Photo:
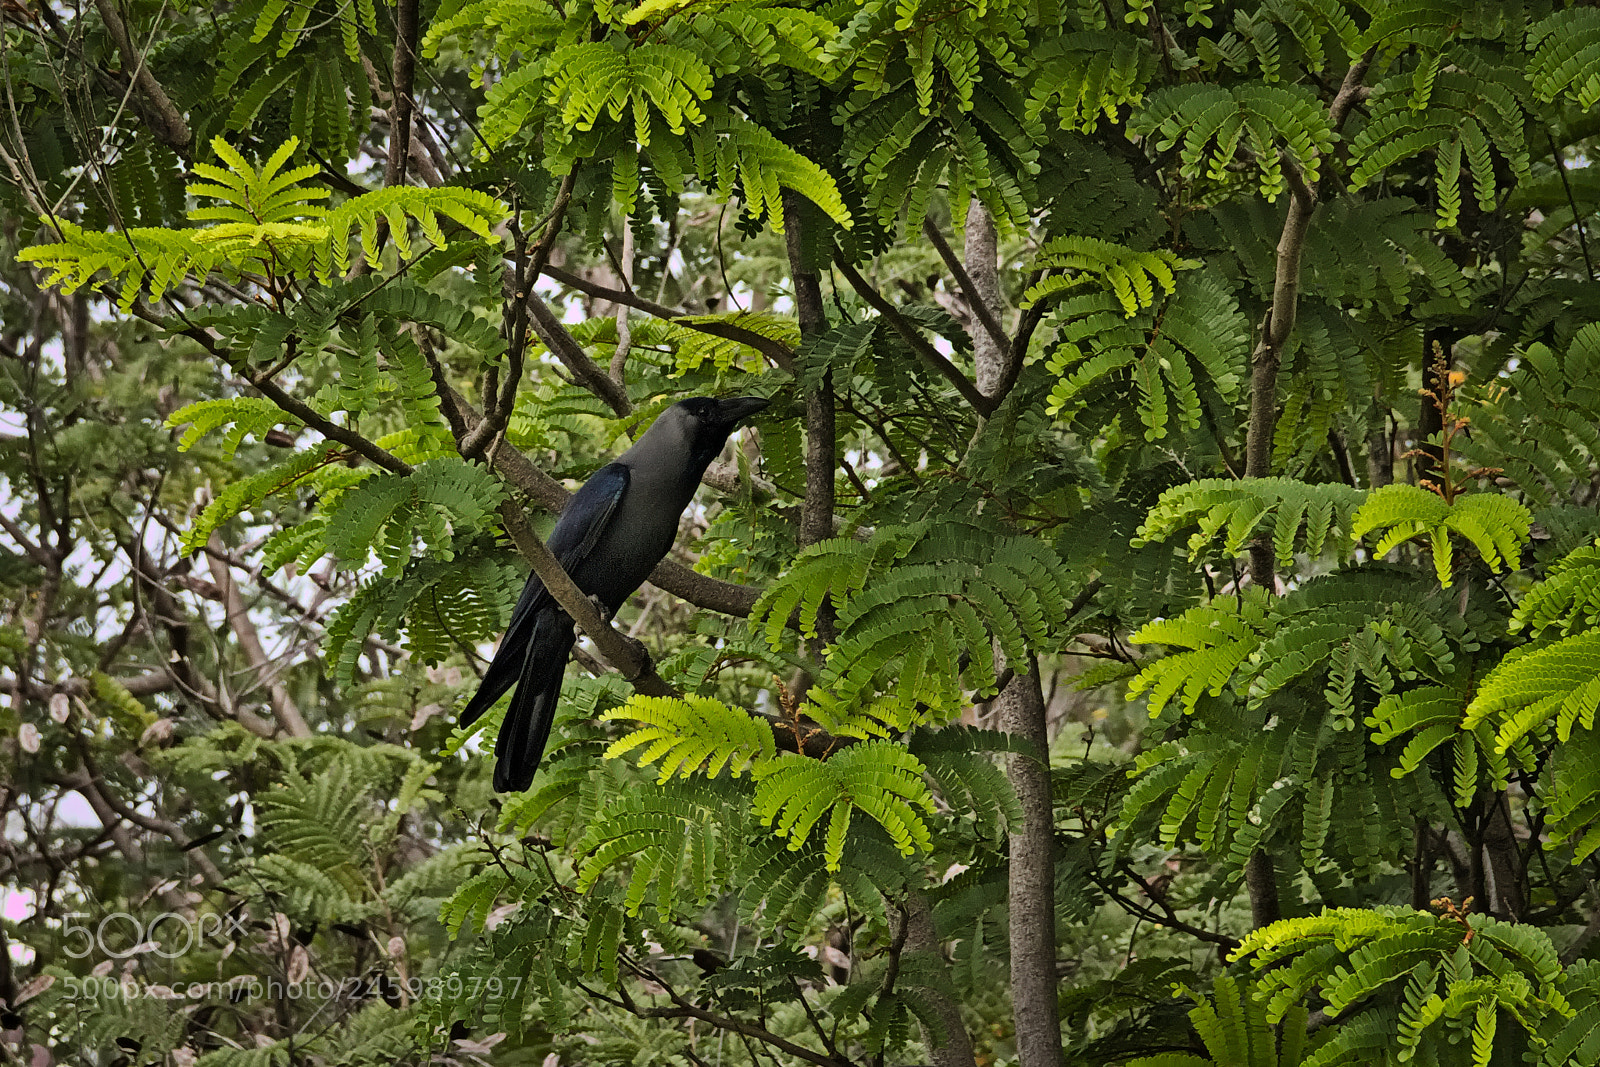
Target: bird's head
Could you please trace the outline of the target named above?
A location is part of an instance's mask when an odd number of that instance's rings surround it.
[[[771,401],[760,397],[746,396],[723,399],[696,397],[679,402],[674,408],[693,421],[696,426],[723,433],[724,437],[743,419],[768,407]]]
[[[691,476],[696,480],[722,448],[733,431],[742,420],[766,408],[770,402],[761,397],[746,396],[723,399],[700,396],[683,400],[664,411],[634,448],[656,454],[659,447],[688,458]]]

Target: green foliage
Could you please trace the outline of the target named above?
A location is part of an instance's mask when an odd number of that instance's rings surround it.
[[[1532,638],[1544,637],[1547,630],[1559,626],[1562,637],[1572,635],[1575,630],[1595,628],[1600,622],[1600,542],[1576,549],[1554,564],[1543,581],[1532,587],[1518,604],[1510,623],[1512,631],[1526,630]]]
[[[753,802],[752,811],[780,837],[788,838],[790,851],[800,849],[824,814],[829,815],[823,857],[829,871],[839,868],[852,816],[858,810],[882,826],[897,849],[905,855],[932,847],[931,835],[921,812],[932,815],[935,803],[921,777],[923,766],[915,757],[891,742],[874,740],[852,745],[821,761],[786,752],[756,771],[759,784]]]
[[[637,916],[652,887],[656,912],[665,919],[675,916],[680,905],[704,906],[720,888],[730,884],[744,853],[746,828],[736,805],[725,800],[718,804],[702,790],[661,789],[618,799],[608,806],[578,844],[586,858],[575,885],[580,892],[591,890],[607,871],[626,860],[633,868],[622,904],[629,916]]]
[[[1548,938],[1534,929],[1481,916],[1452,913],[1437,916],[1390,906],[1376,909],[1327,909],[1315,917],[1284,920],[1249,934],[1236,952],[1258,972],[1255,995],[1265,1003],[1267,1022],[1278,1023],[1314,990],[1334,1018],[1376,1000],[1315,1048],[1304,1064],[1343,1063],[1366,1044],[1367,1033],[1377,1029],[1380,1042],[1409,1059],[1423,1047],[1470,1038],[1473,1064],[1489,1064],[1497,1025],[1504,1019],[1543,1046],[1543,1031],[1557,1031],[1574,1013],[1562,990],[1564,974]]]
[[[231,460],[247,436],[254,436],[261,440],[270,429],[291,420],[276,404],[264,399],[251,397],[232,397],[198,402],[181,407],[167,418],[166,425],[170,428],[189,425],[177,443],[180,450],[186,451],[194,447],[202,438],[224,426],[232,426],[222,440],[222,456]]]
[[[342,454],[329,443],[310,450],[296,453],[286,460],[251,476],[232,483],[197,515],[184,535],[183,543],[186,550],[193,550],[205,545],[213,533],[224,524],[275,495],[302,485],[316,471],[343,458]]]
[[[1219,976],[1215,983],[1215,997],[1210,1001],[1202,999],[1189,1013],[1190,1020],[1211,1059],[1185,1053],[1169,1053],[1130,1060],[1130,1067],[1185,1067],[1192,1064],[1221,1063],[1266,1067],[1297,1067],[1304,1062],[1306,1009],[1298,1006],[1285,1015],[1279,1034],[1274,1035],[1268,1023],[1264,1004],[1253,998],[1248,985],[1228,976]]]
[[[428,1059],[763,1066],[929,1063],[959,1024],[981,1064],[1015,1061],[1019,1028],[1065,1023],[1063,1063],[1288,1064],[1600,1062],[1600,970],[1587,960],[1600,829],[1600,517],[1600,284],[1594,280],[1599,26],[1590,5],[1434,0],[1054,3],[448,0],[424,10],[409,74],[406,11],[361,0],[244,0],[234,5],[92,5],[69,18],[35,4],[8,24],[0,312],[0,720],[9,879],[33,916],[8,923],[7,1034],[39,1060],[121,1055],[141,1062],[389,1064]],[[547,532],[554,479],[572,489],[684,396],[768,396],[686,515],[673,569],[617,613],[681,697],[647,697],[578,648],[534,785],[496,800],[487,773],[504,702],[466,729],[453,723],[526,581],[495,517],[510,501]],[[254,994],[252,975],[338,982],[335,998]],[[1054,925],[1010,866],[1050,857]],[[1030,961],[1056,971],[1058,996],[1032,999],[1010,978]],[[1047,746],[998,731],[1039,698]],[[202,936],[180,955],[157,951],[180,912]],[[77,951],[106,915],[145,929]],[[103,977],[151,996],[67,996]],[[520,290],[547,304],[533,329]]]
[[[1314,94],[1302,87],[1249,84],[1230,89],[1214,85],[1196,84],[1158,89],[1128,124],[1129,133],[1152,137],[1158,152],[1179,148],[1180,174],[1194,182],[1226,187],[1237,181],[1229,167],[1241,154],[1256,177],[1259,195],[1273,201],[1286,189],[1280,152],[1303,171],[1305,182],[1318,182],[1321,159],[1330,149],[1337,135],[1329,126],[1327,114]]]
[[[1238,556],[1257,534],[1270,526],[1276,562],[1280,568],[1291,565],[1297,544],[1313,559],[1321,556],[1330,533],[1338,531],[1334,547],[1339,558],[1348,558],[1351,546],[1351,516],[1365,496],[1358,490],[1334,483],[1312,485],[1284,478],[1224,480],[1214,479],[1191,481],[1164,492],[1139,529],[1135,546],[1166,539],[1192,525],[1199,527],[1188,540],[1189,557],[1195,559],[1222,534],[1221,555]]]
[[[1154,296],[1147,277],[1142,292],[1130,276],[1119,283],[1129,291],[1070,297],[1059,307],[1057,339],[1045,367],[1059,378],[1051,389],[1047,411],[1067,422],[1084,410],[1098,408],[1107,397],[1134,397],[1145,440],[1158,441],[1171,436],[1175,428],[1193,433],[1226,410],[1239,392],[1249,351],[1249,330],[1237,306],[1206,275],[1187,276],[1158,308],[1136,314],[1138,302]],[[1037,289],[1051,289],[1062,275],[1048,276]]]
[[[1594,384],[1600,380],[1600,323],[1582,327],[1571,339],[1563,356],[1541,342],[1530,345],[1519,354],[1516,368],[1476,391],[1470,410],[1472,432],[1456,444],[1461,455],[1470,463],[1512,480],[1528,502],[1540,505],[1572,498],[1585,491],[1592,471],[1600,461],[1600,391]]]
[[[1125,316],[1132,317],[1142,308],[1152,305],[1156,300],[1153,282],[1159,282],[1165,293],[1172,294],[1177,286],[1173,271],[1196,265],[1179,259],[1168,252],[1139,252],[1098,239],[1082,237],[1057,238],[1042,249],[1036,263],[1038,270],[1074,272],[1067,274],[1051,274],[1028,291],[1026,298],[1029,302],[1040,301],[1068,290],[1085,281],[1092,281],[1111,291],[1123,308]]]
[[[912,527],[881,527],[865,542],[842,537],[822,542],[802,552],[789,572],[767,589],[750,615],[775,650],[785,644],[784,626],[792,611],[799,611],[802,632],[815,635],[818,617],[825,607],[835,615],[838,637],[803,709],[833,734],[851,737],[881,736],[920,724],[944,722],[965,704],[962,683],[981,697],[998,690],[993,647],[997,645],[1008,663],[1018,664],[1053,647],[1054,635],[1071,617],[1071,585],[1056,556],[1034,539],[996,535],[978,525],[924,523]]]
[[[678,699],[634,695],[625,705],[602,714],[601,719],[630,719],[646,724],[608,746],[606,758],[615,758],[643,745],[644,749],[637,758],[640,766],[661,760],[658,784],[664,784],[676,775],[686,778],[697,771],[715,779],[725,767],[733,778],[748,770],[757,775],[777,756],[772,726],[764,720],[711,699],[694,696]]]
[[[1449,587],[1453,579],[1452,533],[1467,539],[1492,571],[1499,573],[1503,565],[1518,560],[1520,544],[1527,539],[1532,517],[1525,507],[1506,497],[1493,494],[1471,494],[1448,502],[1436,493],[1414,486],[1395,483],[1370,493],[1353,518],[1352,537],[1358,540],[1377,530],[1385,531],[1373,549],[1373,555],[1380,558],[1399,545],[1418,537],[1428,537],[1436,572],[1441,586]]]
[[[336,559],[347,564],[366,562],[368,551],[374,551],[386,572],[398,571],[410,560],[416,536],[420,535],[427,548],[444,560],[452,559],[455,536],[482,525],[504,494],[496,480],[481,466],[457,459],[441,458],[428,461],[408,475],[377,473],[339,496],[337,505],[331,512],[324,537]]]
[[[49,283],[70,292],[92,284],[101,270],[109,273],[120,291],[119,307],[126,312],[142,292],[157,301],[187,277],[201,281],[214,270],[235,278],[245,271],[310,274],[313,261],[322,282],[348,266],[350,233],[361,230],[368,262],[377,265],[376,227],[381,216],[403,256],[410,249],[405,233],[411,219],[435,246],[447,243],[437,217],[443,215],[484,240],[507,213],[497,201],[483,193],[457,188],[422,189],[397,187],[353,197],[331,211],[313,201],[328,198],[328,190],[301,184],[321,169],[314,163],[283,169],[299,147],[298,138],[288,138],[258,169],[220,136],[211,145],[226,167],[196,162],[196,172],[207,181],[190,184],[189,195],[222,201],[219,205],[196,207],[189,212],[190,221],[212,224],[184,230],[134,228],[110,235],[90,232],[63,220],[55,224],[62,241],[23,249],[17,257],[50,268]]]
[[[1254,588],[1237,598],[1219,599],[1171,619],[1152,622],[1133,634],[1133,641],[1193,650],[1171,654],[1146,666],[1129,685],[1131,695],[1148,691],[1152,717],[1181,693],[1184,710],[1192,713],[1203,694],[1220,695],[1227,687],[1255,703],[1324,668],[1358,671],[1379,695],[1392,691],[1397,682],[1422,677],[1444,679],[1456,668],[1452,645],[1469,650],[1476,645],[1460,620],[1437,614],[1443,599],[1416,588],[1414,576],[1378,567],[1319,577],[1280,598],[1270,599]],[[1337,728],[1353,729],[1353,704],[1330,693]]]
[[[1377,84],[1370,99],[1373,116],[1349,145],[1356,164],[1350,176],[1352,188],[1361,189],[1392,165],[1428,150],[1434,151],[1439,227],[1455,228],[1461,211],[1461,185],[1463,166],[1470,171],[1479,210],[1493,210],[1498,192],[1492,147],[1516,182],[1529,179],[1529,153],[1523,139],[1524,120],[1514,73],[1482,70],[1440,70],[1438,54],[1420,62],[1415,74],[1398,74]]]
[[[1041,65],[1028,102],[1028,113],[1035,118],[1052,107],[1062,127],[1093,135],[1101,121],[1117,122],[1120,107],[1139,107],[1158,61],[1148,41],[1129,33],[1086,32],[1063,35],[1040,52]]]
[[[1528,29],[1527,47],[1534,52],[1529,71],[1535,93],[1546,102],[1563,94],[1583,109],[1591,109],[1600,98],[1600,75],[1595,68],[1600,55],[1600,19],[1592,9],[1570,8],[1549,15]]]
[[[1540,647],[1526,648],[1504,659],[1484,677],[1464,717],[1463,727],[1469,730],[1486,721],[1496,725],[1495,747],[1503,753],[1528,732],[1545,728],[1553,719],[1559,740],[1568,740],[1575,724],[1592,730],[1596,711],[1600,706],[1600,631],[1586,631]]]

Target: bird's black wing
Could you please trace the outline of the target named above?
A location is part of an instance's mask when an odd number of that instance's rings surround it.
[[[586,559],[608,527],[629,485],[629,469],[619,463],[610,463],[591,476],[569,500],[546,544],[569,574]],[[527,672],[529,649],[543,642],[534,642],[539,614],[552,600],[535,574],[530,574],[506,631],[476,694],[463,709],[460,722],[463,727],[470,726]]]

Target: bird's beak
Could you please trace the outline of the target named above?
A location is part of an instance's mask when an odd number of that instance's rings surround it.
[[[751,396],[726,399],[718,401],[718,413],[722,422],[730,426],[768,407],[771,402],[764,398]]]

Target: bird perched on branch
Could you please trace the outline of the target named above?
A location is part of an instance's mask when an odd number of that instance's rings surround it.
[[[680,519],[706,470],[741,420],[767,407],[769,402],[756,396],[721,400],[701,397],[685,400],[664,411],[628,451],[593,474],[568,502],[546,544],[580,590],[603,605],[607,618],[612,616],[673,547]],[[516,688],[497,737],[494,786],[497,791],[520,791],[530,786],[549,736],[568,658],[576,637],[574,623],[534,575],[530,575],[505,633],[478,690],[462,711],[462,726],[473,723],[509,689]]]

